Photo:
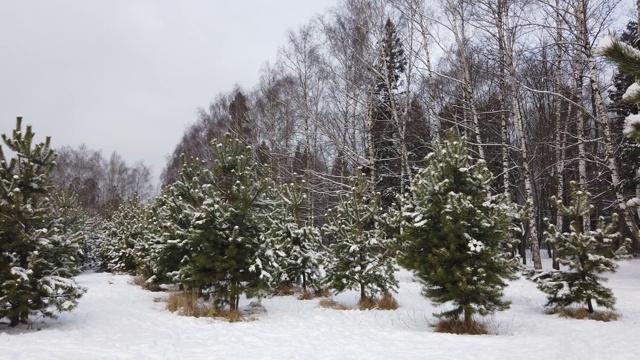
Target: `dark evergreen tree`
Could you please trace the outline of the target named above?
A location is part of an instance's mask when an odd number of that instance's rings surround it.
[[[320,231],[304,216],[303,207],[306,197],[300,185],[296,183],[280,186],[277,192],[275,210],[268,215],[269,223],[269,230],[263,234],[260,253],[262,266],[268,271],[271,282],[274,286],[285,285],[300,285],[303,291],[307,291],[308,287],[314,285],[320,276],[320,256],[322,248]]]
[[[387,295],[397,287],[397,281],[394,275],[394,266],[395,262],[390,245],[391,241],[382,227],[383,221],[380,217],[380,195],[373,191],[373,186],[362,174],[358,174],[352,181],[351,193],[340,196],[340,200],[336,208],[327,215],[327,223],[323,229],[333,242],[329,247],[324,264],[326,275],[325,280],[328,286],[338,292],[353,289],[359,290],[361,303],[371,300],[377,295]]]
[[[61,219],[55,217],[55,212],[47,195],[50,189],[50,174],[55,162],[55,153],[50,147],[50,137],[42,143],[33,144],[34,133],[29,125],[23,133],[21,118],[17,118],[17,126],[10,137],[3,133],[2,139],[7,148],[16,155],[10,159],[6,159],[2,146],[0,146],[0,215],[0,320],[7,319],[11,326],[29,322],[31,316],[55,317],[55,312],[68,311],[75,307],[84,290],[74,283],[72,277],[77,269],[77,263],[74,258],[79,255],[79,245],[75,236],[71,236],[62,228]]]
[[[617,155],[623,193],[631,199],[627,202],[627,207],[637,207],[636,222],[640,217],[640,169],[638,165],[640,161],[640,116],[638,112],[638,105],[640,101],[640,39],[638,35],[638,24],[631,20],[619,38],[612,38],[610,43],[600,48],[601,54],[618,64],[619,72],[613,78],[613,89],[608,93],[611,103],[609,110],[613,113],[612,120],[612,129],[619,144]],[[635,241],[634,243],[636,253],[640,245]],[[633,234],[636,241],[639,234]],[[626,216],[634,216],[630,214]]]
[[[93,240],[97,237],[98,229],[95,218],[87,213],[78,200],[78,196],[73,193],[67,192],[62,192],[58,193],[51,193],[49,197],[51,201],[51,215],[56,220],[56,227],[60,230],[60,235],[59,239],[66,239],[64,243],[57,243],[54,250],[59,253],[51,258],[60,262],[56,267],[69,269],[69,273],[74,275],[84,268],[90,267],[94,265],[93,246]]]
[[[622,183],[626,193],[631,193],[635,192],[638,181],[636,177],[636,169],[634,165],[640,162],[640,145],[632,139],[624,135],[624,123],[626,118],[630,115],[638,115],[638,103],[631,101],[626,96],[623,100],[624,93],[636,82],[636,78],[631,74],[623,72],[619,72],[613,76],[613,86],[609,93],[610,102],[609,109],[612,113],[612,119],[613,129],[616,133],[616,139],[619,143],[619,150],[618,154],[620,167],[621,167]],[[626,28],[620,37],[620,41],[636,49],[640,50],[640,42],[638,41],[637,24],[633,21],[627,24]]]
[[[475,161],[470,154],[465,141],[451,134],[448,139],[436,144],[435,149],[426,159],[426,167],[415,176],[409,192],[403,199],[404,231],[400,238],[400,264],[414,271],[424,285],[424,293],[436,305],[451,303],[452,309],[437,315],[455,320],[464,314],[464,323],[470,325],[474,314],[484,315],[508,308],[509,302],[502,300],[502,290],[506,285],[506,280],[512,278],[518,262],[509,259],[510,227],[515,209],[504,196],[492,194],[489,187],[492,177],[484,161]]]
[[[229,106],[229,114],[231,118],[231,122],[229,128],[229,132],[249,146],[254,145],[256,138],[256,132],[255,125],[250,120],[248,102],[247,98],[239,89],[235,95]]]
[[[134,275],[138,275],[143,272],[148,273],[148,270],[142,271],[148,265],[143,260],[149,251],[148,235],[152,233],[150,226],[149,212],[146,205],[142,203],[139,199],[134,198],[123,202],[114,212],[109,220],[105,222],[104,226],[106,227],[103,239],[98,250],[99,258],[101,262],[100,268],[104,270]]]
[[[575,303],[585,304],[590,314],[594,311],[593,300],[600,306],[612,309],[615,303],[615,299],[611,290],[601,285],[605,280],[600,274],[607,272],[614,272],[617,266],[612,258],[623,256],[626,252],[627,241],[621,248],[616,247],[617,239],[620,235],[617,231],[617,214],[613,215],[610,223],[606,223],[604,217],[599,218],[595,230],[583,229],[583,217],[588,216],[594,211],[590,203],[590,193],[579,191],[576,182],[571,182],[569,206],[565,206],[553,196],[552,201],[559,212],[570,220],[570,230],[566,233],[547,221],[547,230],[545,234],[549,242],[555,246],[557,259],[560,264],[565,266],[567,270],[542,273],[533,275],[533,280],[538,283],[538,288],[549,295],[547,306],[560,307],[566,307]]]
[[[406,144],[408,159],[414,173],[424,166],[424,158],[429,154],[431,146],[432,138],[431,134],[425,115],[424,110],[417,98],[413,98],[408,110],[406,127],[407,131],[406,138]]]
[[[401,193],[402,175],[401,140],[400,136],[399,121],[403,111],[398,97],[401,91],[402,77],[407,66],[407,62],[402,43],[399,37],[395,26],[391,20],[387,19],[384,27],[383,36],[378,46],[378,58],[372,69],[375,83],[372,99],[370,106],[372,147],[373,157],[373,178],[375,182],[375,190],[381,194],[381,208],[386,209],[396,202],[396,196]]]
[[[339,150],[334,160],[333,166],[331,168],[331,175],[335,177],[338,182],[346,182],[345,179],[350,178],[351,174],[348,162],[343,151]]]
[[[222,142],[216,145],[212,151],[215,159],[211,170],[205,169],[202,173],[201,189],[203,200],[201,206],[192,213],[191,226],[186,244],[189,257],[183,261],[179,274],[182,283],[199,290],[206,296],[210,295],[219,306],[229,305],[232,311],[237,311],[240,295],[246,292],[250,293],[261,288],[269,276],[262,267],[258,257],[261,235],[267,231],[266,213],[273,206],[273,201],[267,197],[273,187],[267,171],[258,164],[250,147],[234,137],[227,134]]]
[[[205,171],[205,163],[197,159],[188,160],[182,155],[182,165],[177,181],[166,187],[156,201],[155,210],[158,223],[158,235],[152,239],[151,252],[153,274],[156,282],[165,283],[180,283],[179,270],[189,259],[189,240],[193,230],[194,215],[205,201],[205,195],[202,191],[202,186],[208,182],[206,177],[209,173]]]

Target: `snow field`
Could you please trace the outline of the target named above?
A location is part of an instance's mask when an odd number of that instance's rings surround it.
[[[401,307],[394,311],[333,310],[318,307],[319,299],[302,301],[292,296],[267,298],[262,301],[267,312],[254,314],[256,321],[233,323],[211,319],[182,317],[165,310],[165,303],[156,300],[168,294],[145,291],[130,283],[132,277],[102,273],[87,273],[76,277],[79,284],[89,289],[76,310],[61,315],[58,320],[37,321],[33,329],[0,327],[0,359],[533,359],[540,360],[563,359],[637,359],[637,330],[640,326],[640,289],[637,285],[640,274],[640,260],[621,262],[618,273],[610,275],[608,284],[618,299],[616,309],[623,316],[617,321],[607,323],[588,320],[566,319],[543,314],[544,294],[537,290],[534,284],[524,279],[513,281],[505,290],[505,297],[512,301],[512,308],[486,319],[494,335],[482,336],[466,336],[434,333],[428,324],[436,320],[431,314],[442,310],[434,308],[421,294],[421,286],[408,271],[397,273],[400,285],[397,297]],[[336,300],[346,305],[356,306],[358,296],[354,291],[336,295]],[[247,308],[252,299],[243,299],[241,305]]]

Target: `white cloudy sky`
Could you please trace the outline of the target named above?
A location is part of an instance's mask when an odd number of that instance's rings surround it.
[[[205,107],[218,93],[231,90],[235,83],[248,89],[257,82],[260,69],[266,61],[274,61],[278,46],[283,44],[287,30],[296,28],[336,4],[336,0],[47,0],[0,0],[0,133],[8,133],[15,127],[15,116],[22,115],[25,123],[33,125],[38,140],[49,134],[55,146],[86,144],[90,148],[101,149],[106,158],[114,149],[130,163],[140,160],[153,167],[155,177],[160,175],[166,157],[178,142],[186,125],[195,121],[197,107]]]

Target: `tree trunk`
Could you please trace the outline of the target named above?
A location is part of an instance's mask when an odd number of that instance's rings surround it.
[[[515,80],[517,75],[513,59],[513,53],[512,40],[509,34],[511,30],[510,26],[509,11],[508,4],[505,3],[502,13],[503,32],[505,51],[505,56],[504,61],[509,74],[509,81],[512,94],[511,109],[513,117],[513,121],[519,142],[519,146],[522,159],[522,163],[525,197],[524,219],[527,221],[529,230],[528,239],[531,248],[533,265],[536,270],[541,270],[542,268],[538,238],[537,226],[535,217],[537,213],[536,208],[537,205],[534,199],[533,172],[530,166],[530,155],[524,127],[524,121],[521,109],[518,95],[519,91],[518,84]]]
[[[521,257],[524,266],[525,265],[527,264],[526,249],[526,237],[519,243],[518,250],[518,251]]]
[[[12,327],[13,327],[17,326],[20,322],[20,316],[16,315],[17,316],[10,316],[9,318],[10,322],[9,326]]]
[[[465,306],[464,309],[464,323],[467,328],[470,329],[473,322],[473,320],[472,311],[470,306]]]
[[[507,95],[507,83],[506,85],[507,74],[505,64],[505,42],[503,18],[503,12],[504,2],[498,2],[497,5],[495,17],[497,30],[499,59],[499,84],[500,88],[498,93],[499,99],[499,103],[505,108],[500,112],[501,128],[501,136],[502,146],[501,150],[502,162],[502,168],[503,182],[502,180],[503,192],[511,199],[509,172],[509,149],[508,126],[508,119],[506,113]]]
[[[477,146],[479,158],[484,160],[485,158],[482,139],[480,132],[478,114],[476,106],[469,65],[467,61],[466,46],[464,39],[464,30],[460,28],[456,9],[453,0],[448,0],[449,10],[452,17],[452,29],[457,48],[459,52],[463,78],[462,82],[463,88],[463,99],[466,104],[464,113],[469,113],[469,116],[465,116],[465,121],[470,122],[466,127],[470,129],[474,135]],[[464,21],[464,19],[460,19],[460,21]]]
[[[582,52],[580,48],[585,42],[588,36],[586,30],[583,26],[577,26],[576,33],[576,39],[578,46],[575,51],[573,65],[574,87],[574,93],[577,98],[575,103],[584,104],[583,86],[582,57]],[[578,159],[579,181],[579,189],[584,192],[588,191],[587,186],[586,152],[585,147],[585,113],[577,108],[577,131],[576,138],[578,142]],[[584,1],[578,0],[574,10],[577,17],[576,24],[581,24],[582,20],[586,21],[586,11]],[[582,220],[584,229],[590,229],[590,216],[585,216]]]
[[[559,201],[562,201],[564,196],[564,177],[565,155],[566,155],[565,148],[563,131],[566,131],[566,121],[562,121],[562,110],[563,100],[558,97],[555,112],[555,128],[556,132],[554,140],[555,144],[556,167],[555,174],[557,187],[556,196]],[[560,11],[560,1],[556,0],[556,55],[556,59],[555,89],[556,93],[560,93],[562,85],[562,79],[560,75],[562,72],[562,45],[563,41],[562,24],[562,15]],[[556,256],[555,245],[551,244],[551,248],[552,268],[556,270],[560,269]],[[563,215],[557,211],[556,220],[556,225],[561,232],[563,231]],[[567,113],[567,119],[572,118]],[[564,128],[561,123],[564,123]]]
[[[302,288],[304,293],[306,293],[307,289],[307,280],[306,273],[303,272],[302,277]]]

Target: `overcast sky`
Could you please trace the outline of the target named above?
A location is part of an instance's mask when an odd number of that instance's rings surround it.
[[[172,152],[187,125],[195,121],[198,107],[205,107],[221,92],[230,91],[236,83],[245,88],[250,88],[257,83],[260,70],[266,61],[274,62],[278,47],[284,43],[286,30],[294,29],[337,4],[336,0],[11,0],[0,0],[0,133],[9,133],[15,127],[15,116],[23,116],[25,124],[32,124],[38,141],[50,134],[54,147],[87,145],[91,149],[101,150],[106,159],[115,150],[131,163],[141,160],[152,166],[156,180],[164,166],[166,156]]]

